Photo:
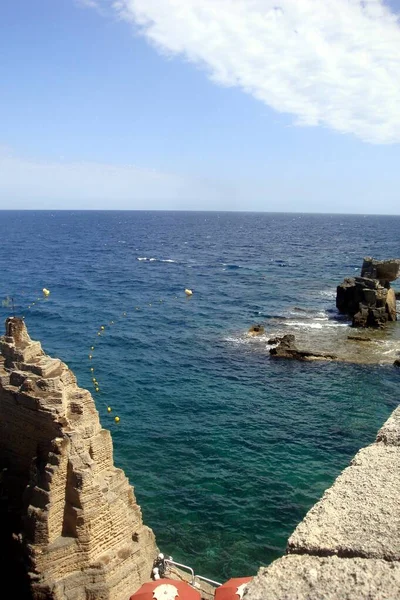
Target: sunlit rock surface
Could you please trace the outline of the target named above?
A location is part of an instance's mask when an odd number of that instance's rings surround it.
[[[325,493],[320,501],[314,505],[289,539],[287,549],[288,555],[275,561],[268,567],[262,568],[248,587],[245,600],[400,600],[400,408],[399,406],[392,414],[379,431],[375,443],[359,451],[350,464]]]
[[[2,470],[2,490],[8,500],[8,515],[2,514],[2,519],[12,519],[14,536],[29,571],[31,591],[34,599],[75,600],[125,600],[150,577],[153,560],[157,552],[154,535],[143,523],[140,508],[136,502],[133,490],[123,471],[114,466],[112,440],[109,432],[101,427],[93,399],[88,391],[79,388],[73,374],[63,362],[45,355],[39,342],[32,341],[21,318],[9,318],[6,323],[6,334],[0,341],[0,463]]]

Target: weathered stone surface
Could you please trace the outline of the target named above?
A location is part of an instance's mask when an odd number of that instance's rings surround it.
[[[287,550],[289,554],[261,570],[250,584],[244,596],[244,600],[400,600],[400,405],[377,433],[377,442],[361,450],[322,498],[309,512],[289,539]]]
[[[389,288],[387,294],[385,307],[388,314],[388,320],[391,321],[396,321],[397,317],[397,313],[396,298],[395,291],[391,288]]]
[[[370,327],[373,328],[383,328],[386,324],[389,319],[386,311],[384,307],[374,308],[366,305],[360,304],[360,310],[353,316],[352,325],[353,327],[362,328]]]
[[[88,391],[79,388],[73,375],[61,361],[47,357],[38,342],[31,342],[22,319],[12,318],[6,321],[6,336],[0,340],[0,467],[4,469],[1,487],[7,497],[9,514],[13,515],[14,531],[20,541],[20,548],[31,573],[31,588],[34,600],[125,600],[150,577],[153,560],[157,552],[153,532],[145,526],[131,486],[121,469],[114,468],[111,435],[101,427],[93,399]]]
[[[275,338],[272,342],[270,339],[268,343],[279,343],[276,347],[270,349],[270,356],[278,358],[286,358],[306,361],[323,360],[337,360],[337,356],[333,354],[314,352],[306,350],[299,350],[296,346],[294,334],[288,334],[279,338]]]
[[[265,327],[260,324],[254,324],[249,328],[248,333],[251,336],[256,336],[261,335],[265,333]]]
[[[298,526],[288,541],[288,552],[315,554],[320,556],[335,554],[345,557],[365,557],[400,561],[400,447],[378,443],[362,449],[322,498],[308,513],[305,518]]]
[[[378,432],[376,440],[378,442],[382,442],[388,445],[400,446],[400,405],[391,415]]]
[[[362,302],[363,296],[361,287],[356,287],[355,278],[348,277],[337,287],[336,300],[336,306],[340,313],[352,315],[358,311],[360,302]]]
[[[327,557],[304,556],[288,555],[272,563],[269,567],[261,569],[256,577],[249,584],[243,600],[400,600],[400,563],[389,563],[383,560],[355,558],[341,559],[335,556]]]
[[[392,259],[380,261],[376,260],[371,257],[365,257],[363,263],[361,271],[361,276],[382,281],[391,282],[397,279],[400,275],[400,259]]]
[[[360,277],[345,278],[343,282],[337,287],[336,306],[339,311],[352,317],[352,327],[366,327],[383,328],[388,321],[393,321],[397,320],[396,303],[396,295],[389,282],[397,278],[400,272],[400,260],[377,261],[365,257]]]

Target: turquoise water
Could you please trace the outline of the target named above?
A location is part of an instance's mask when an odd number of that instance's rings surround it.
[[[288,535],[361,446],[373,441],[378,428],[398,403],[399,372],[389,365],[320,364],[270,360],[264,339],[248,339],[246,332],[251,323],[262,322],[269,333],[294,329],[329,331],[349,326],[335,311],[335,287],[345,276],[358,273],[364,254],[380,258],[400,256],[400,217],[261,214],[239,213],[105,212],[9,212],[0,212],[1,254],[1,297],[14,296],[18,313],[24,315],[32,338],[40,339],[47,353],[62,358],[74,371],[81,386],[93,390],[89,368],[93,365],[101,390],[95,397],[103,426],[112,431],[116,464],[124,469],[133,484],[146,523],[154,529],[160,550],[191,566],[200,574],[220,580],[251,574],[283,553]],[[38,299],[44,286],[52,290],[48,300]],[[192,298],[185,297],[184,288],[194,289]],[[93,343],[95,347],[92,362],[87,358]],[[5,319],[9,310],[3,307],[0,316]],[[106,326],[103,335],[96,335],[101,325]],[[111,417],[118,414],[121,420],[117,425]],[[107,414],[107,404],[113,406],[112,416]]]

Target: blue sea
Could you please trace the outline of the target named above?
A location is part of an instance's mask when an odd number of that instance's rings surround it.
[[[103,426],[112,430],[115,463],[124,469],[133,486],[146,523],[154,529],[160,550],[195,569],[196,573],[222,581],[230,577],[250,575],[284,553],[287,537],[361,446],[373,442],[377,430],[399,402],[399,372],[387,361],[364,364],[324,362],[304,363],[270,358],[266,341],[273,332],[319,332],[320,337],[336,331],[350,333],[348,323],[335,312],[335,289],[345,276],[358,275],[364,255],[380,259],[400,256],[400,217],[196,212],[96,212],[4,211],[0,213],[0,296],[14,298],[17,313],[25,318],[31,337],[40,340],[46,352],[65,361],[77,376],[79,385],[92,390]],[[267,333],[259,338],[250,338],[246,332],[253,323],[263,323]],[[93,389],[91,366],[99,383],[99,393]],[[2,305],[0,316],[4,319],[12,309]],[[52,292],[46,300],[41,292],[44,287]],[[388,335],[396,340],[397,323]],[[185,296],[185,287],[194,291],[191,297]]]

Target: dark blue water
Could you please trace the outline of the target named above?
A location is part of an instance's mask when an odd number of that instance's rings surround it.
[[[380,258],[400,256],[400,217],[215,213],[133,212],[0,212],[1,257],[0,297],[13,296],[33,338],[40,339],[47,353],[62,358],[77,374],[79,385],[93,390],[103,425],[112,430],[117,465],[123,467],[133,484],[146,523],[154,529],[160,548],[178,560],[192,565],[199,574],[219,579],[250,574],[283,553],[288,535],[358,449],[373,440],[379,427],[398,403],[399,373],[389,365],[320,364],[270,360],[264,341],[248,339],[245,332],[253,322],[263,322],[267,328],[284,323],[299,307],[312,316],[305,326],[347,326],[335,318],[335,287],[345,276],[358,272],[364,255]],[[101,392],[94,393],[90,368],[94,368]],[[41,299],[43,286],[51,290],[48,300]],[[184,288],[195,290],[192,298],[185,297]],[[4,319],[10,310],[2,307],[0,316]],[[93,344],[95,348],[92,361],[87,358]],[[106,327],[101,336],[96,335],[102,325]]]

